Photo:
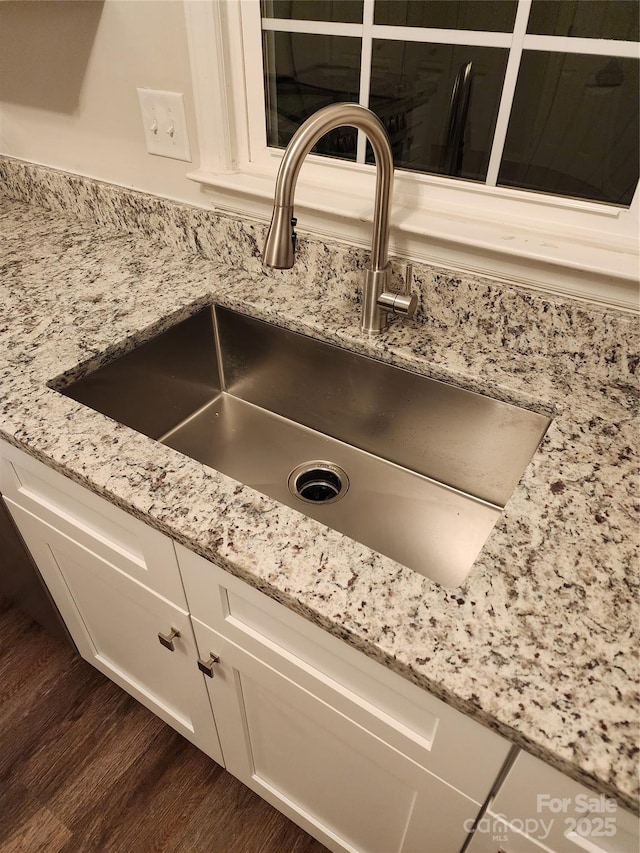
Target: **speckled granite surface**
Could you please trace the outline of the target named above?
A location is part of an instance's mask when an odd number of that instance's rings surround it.
[[[363,253],[304,239],[294,271],[263,274],[257,257],[264,227],[7,160],[0,160],[0,293],[0,435],[246,580],[581,782],[617,797],[630,808],[638,810],[639,697],[638,690],[638,576],[637,411],[638,321],[635,316],[420,267],[421,314],[417,322],[395,327],[373,342],[359,333],[356,289]],[[415,370],[548,413],[554,421],[462,588],[450,591],[287,508],[58,394],[47,385],[59,375],[79,375],[214,300],[249,313]]]

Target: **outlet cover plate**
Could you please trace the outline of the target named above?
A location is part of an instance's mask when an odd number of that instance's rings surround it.
[[[186,123],[183,94],[179,93],[141,88],[137,88],[147,148],[150,154],[191,162],[191,155]]]

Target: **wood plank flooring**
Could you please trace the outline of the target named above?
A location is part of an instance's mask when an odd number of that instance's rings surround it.
[[[326,848],[302,831],[65,646],[8,603],[0,599],[0,853],[270,853],[327,853]]]

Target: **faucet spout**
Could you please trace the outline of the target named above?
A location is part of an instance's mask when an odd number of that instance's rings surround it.
[[[293,267],[294,262],[296,237],[294,229],[296,220],[293,215],[293,204],[283,205],[274,204],[272,218],[263,253],[262,260],[264,266],[277,269],[288,269]]]
[[[374,113],[361,105],[350,103],[336,103],[320,109],[301,125],[292,138],[285,152],[276,181],[273,214],[263,253],[263,262],[265,266],[281,269],[291,268],[294,262],[295,242],[294,193],[302,162],[319,139],[329,131],[342,126],[352,126],[363,131],[371,143],[374,152],[376,168],[376,181],[371,258],[367,268],[363,298],[363,330],[374,335],[383,330],[388,323],[388,314],[393,312],[411,315],[415,309],[415,298],[409,300],[409,309],[400,309],[400,301],[389,298],[395,294],[386,293],[390,275],[388,256],[390,210],[394,173],[391,147],[384,125]]]

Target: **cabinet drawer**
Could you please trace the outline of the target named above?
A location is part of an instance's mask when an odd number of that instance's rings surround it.
[[[119,564],[125,561],[129,575],[181,607],[186,607],[186,601],[177,565],[172,540],[97,495],[75,483],[14,447],[1,443],[0,491],[13,502],[108,561]]]
[[[640,827],[638,818],[623,808],[612,798],[593,792],[531,755],[521,751],[490,805],[490,809],[479,824],[468,853],[535,853],[539,851],[558,853],[629,853],[640,849]]]
[[[375,661],[207,561],[178,545],[176,549],[191,612],[194,617],[238,646],[268,662],[281,656],[301,667],[333,691],[342,713],[353,718],[366,718],[368,727],[400,752],[476,801],[484,801],[510,750],[510,743]]]

